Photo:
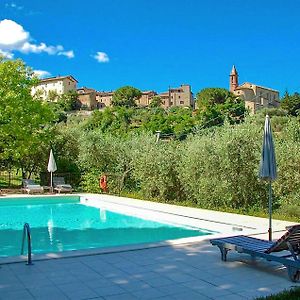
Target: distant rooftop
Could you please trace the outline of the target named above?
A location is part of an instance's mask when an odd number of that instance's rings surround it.
[[[276,90],[271,88],[266,87],[256,84],[248,82],[244,82],[243,84],[239,85],[236,89],[236,90],[241,89],[247,89],[248,87],[244,85],[251,85],[255,86],[268,90],[276,92],[280,92]]]
[[[68,78],[72,81],[74,81],[78,82],[72,75],[69,75],[65,76],[58,76],[45,78],[40,80],[40,82],[44,82],[51,81],[61,80],[67,78]]]

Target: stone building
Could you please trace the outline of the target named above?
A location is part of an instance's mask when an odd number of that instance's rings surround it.
[[[98,108],[102,108],[112,106],[113,91],[107,92],[103,92],[105,91],[99,92],[99,90],[96,94],[96,100],[98,104]],[[136,102],[137,105],[140,106],[147,106],[150,104],[151,100],[157,93],[153,91],[144,91],[141,96]]]
[[[76,92],[77,88],[77,84],[78,82],[73,76],[69,75],[67,76],[60,76],[42,79],[40,81],[36,86],[31,88],[31,94],[40,98],[44,100],[46,100],[49,98],[49,94],[53,93],[54,94],[60,95],[65,94],[71,91],[72,91]]]
[[[96,94],[97,107],[100,109],[105,107],[109,107],[112,106],[113,91],[106,92],[104,91],[97,91]]]
[[[177,106],[184,107],[194,107],[194,99],[193,94],[191,90],[191,86],[186,84],[182,84],[179,88],[171,88],[166,92],[160,93],[159,96],[161,97],[162,101],[162,105],[165,109],[166,108]]]
[[[78,96],[78,100],[81,104],[82,108],[85,107],[90,110],[97,108],[96,91],[96,90],[90,88],[84,87],[77,89]]]
[[[170,90],[169,91],[161,93],[158,95],[161,99],[162,103],[161,106],[164,108],[168,108],[172,105],[170,105],[171,100],[170,102],[171,99]]]
[[[269,88],[257,85],[252,83],[246,82],[240,85],[239,86],[238,79],[238,73],[234,65],[230,74],[230,79],[229,90],[237,96],[238,96],[245,101],[245,107],[249,109],[251,114],[255,114],[259,109],[266,108],[271,108],[280,106],[279,97],[279,91]]]
[[[150,104],[153,97],[157,95],[161,97],[162,101],[162,107],[167,108],[175,106],[188,107],[193,107],[194,103],[193,92],[192,94],[190,85],[182,85],[178,88],[171,88],[166,92],[158,94],[154,91],[143,91],[141,97],[136,101],[136,105],[146,107]],[[107,92],[101,91],[103,92],[97,91],[96,94],[97,107],[100,108],[108,107],[112,105],[113,91]]]
[[[158,94],[154,91],[144,91],[141,96],[137,101],[137,105],[140,106],[148,106],[151,102],[152,98]]]
[[[56,101],[55,95],[59,96],[60,95],[65,94],[71,91],[77,92],[79,101],[83,107],[90,110],[103,108],[112,106],[112,102],[114,91],[96,91],[95,89],[84,87],[76,89],[78,81],[73,76],[69,75],[67,76],[60,76],[42,79],[40,81],[36,86],[32,88],[31,93],[36,96],[44,100],[47,100]],[[184,84],[177,88],[169,88],[168,91],[158,94],[154,90],[147,91],[143,91],[141,97],[136,102],[137,106],[148,107],[153,97],[159,95],[162,100],[162,107],[167,108],[176,106],[187,107],[194,107],[194,99],[193,94],[191,91],[191,85]]]

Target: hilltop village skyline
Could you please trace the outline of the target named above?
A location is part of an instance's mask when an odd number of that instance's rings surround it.
[[[100,91],[90,87],[77,87],[78,81],[71,75],[62,76],[50,77],[41,79],[37,86],[32,89],[32,94],[39,94],[39,97],[45,100],[49,98],[49,94],[60,95],[71,91],[78,93],[78,98],[81,104],[90,110],[99,109],[112,106],[112,98],[115,91]],[[239,84],[239,74],[234,64],[229,75],[229,86],[228,90],[245,101],[245,106],[252,113],[256,113],[257,110],[264,108],[278,107],[280,104],[279,91],[272,88],[262,86],[258,84],[247,82]],[[190,84],[182,84],[178,87],[168,87],[167,91],[159,93],[153,90],[141,91],[142,95],[136,102],[137,105],[146,107],[150,104],[153,97],[158,95],[161,99],[161,107],[166,108],[177,106],[182,107],[190,107],[195,108],[195,97]]]

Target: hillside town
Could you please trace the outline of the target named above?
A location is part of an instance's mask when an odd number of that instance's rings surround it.
[[[37,86],[32,89],[32,94],[37,95],[44,100],[48,100],[50,94],[58,96],[70,92],[77,92],[80,105],[88,110],[103,109],[103,108],[112,106],[112,102],[114,91],[101,91],[87,87],[77,88],[78,80],[71,75],[66,75],[41,79]],[[277,107],[280,105],[279,98],[279,93],[277,90],[270,88],[261,86],[257,84],[246,82],[239,84],[239,76],[235,66],[233,66],[229,76],[229,91],[231,92],[245,101],[245,107],[253,114],[263,108],[268,108]],[[154,96],[159,96],[161,99],[161,106],[166,109],[173,107],[188,107],[197,108],[194,95],[190,84],[182,84],[178,87],[173,88],[169,87],[166,92],[158,93],[155,90],[143,91],[141,96],[136,102],[137,106],[144,107],[150,106],[149,105]]]

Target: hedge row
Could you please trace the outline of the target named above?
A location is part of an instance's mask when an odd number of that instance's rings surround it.
[[[83,173],[82,188],[89,192],[99,192],[98,182],[100,174],[104,173],[108,174],[110,192],[115,193],[123,191],[138,193],[144,198],[155,198],[165,201],[173,200],[193,202],[198,205],[205,208],[230,208],[244,210],[257,210],[267,208],[267,184],[258,179],[258,172],[262,145],[263,127],[261,123],[257,123],[252,120],[239,125],[232,126],[228,124],[221,127],[199,132],[189,136],[185,141],[160,141],[156,143],[155,136],[148,134],[132,135],[126,138],[109,135],[103,135],[99,129],[83,133],[78,140],[79,155],[78,159],[79,167]],[[295,211],[298,199],[300,178],[300,127],[297,119],[292,119],[285,124],[280,132],[275,132],[274,136],[278,169],[278,179],[273,183],[274,199],[274,205],[290,213]]]

